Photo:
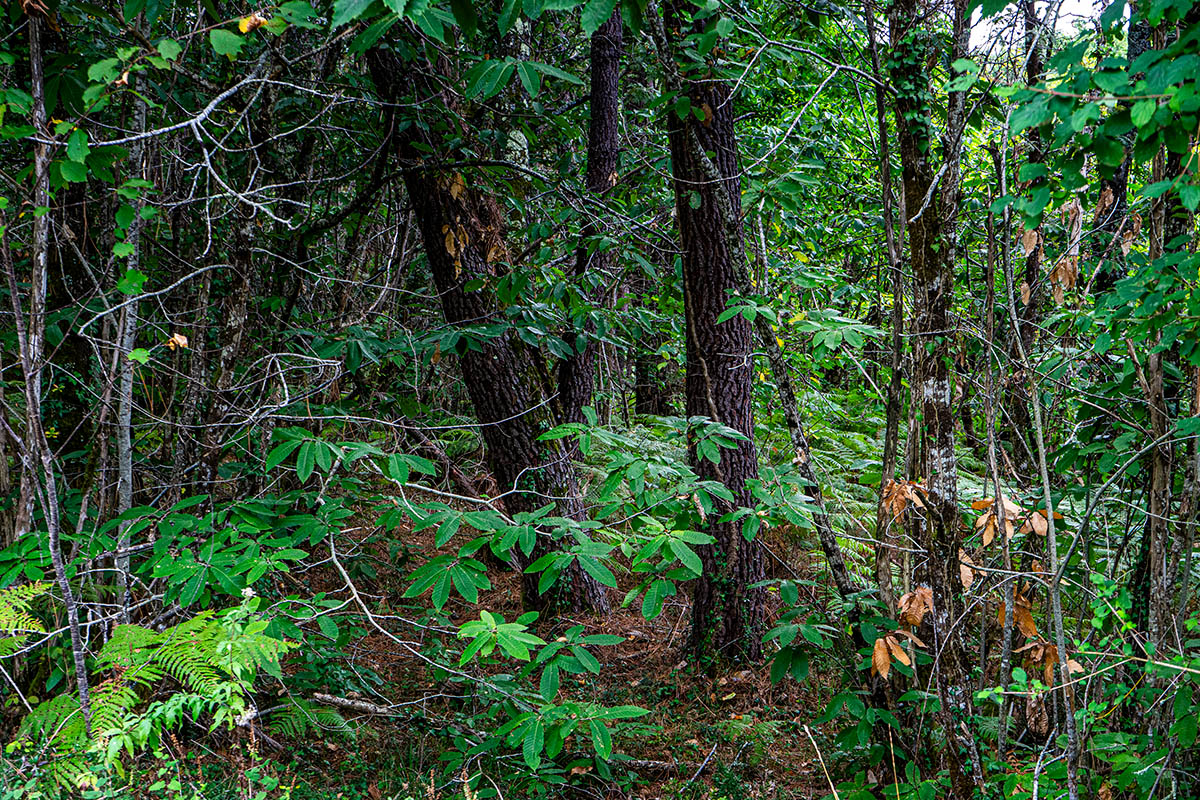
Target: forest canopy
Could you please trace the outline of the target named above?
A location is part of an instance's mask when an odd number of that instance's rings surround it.
[[[293,0],[259,7],[217,0],[13,0],[3,7],[0,66],[0,800],[59,798],[474,800],[485,798],[893,798],[1193,798],[1200,790],[1200,605],[1191,579],[1200,579],[1200,256],[1200,4],[1187,0],[861,0],[448,0]]]

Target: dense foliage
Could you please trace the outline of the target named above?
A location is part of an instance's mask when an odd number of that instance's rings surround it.
[[[1200,563],[1200,278],[1195,211],[1200,203],[1200,5],[1186,0],[1112,0],[1099,9],[1033,1],[893,0],[880,4],[608,0],[294,0],[258,8],[208,0],[18,0],[5,6],[0,45],[0,449],[0,798],[680,798],[1192,798],[1199,790]]]

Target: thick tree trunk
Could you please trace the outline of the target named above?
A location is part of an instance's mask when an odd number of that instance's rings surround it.
[[[589,191],[595,199],[601,198],[616,184],[619,149],[619,73],[622,44],[622,20],[618,9],[592,36],[590,70],[591,83],[589,136],[586,182]],[[558,373],[559,405],[563,421],[583,422],[582,408],[591,404],[594,389],[598,343],[594,336],[595,325],[585,321],[566,337],[575,354],[560,361]],[[581,242],[576,254],[575,275],[586,285],[589,274],[603,275],[611,269],[613,259],[611,250],[591,250],[589,241],[601,230],[597,218],[590,215],[581,232]]]
[[[705,74],[678,78],[675,42],[667,36],[680,36],[688,26],[686,6],[676,1],[664,9],[665,31],[656,19],[659,52],[675,85],[705,117],[702,122],[690,113],[684,119],[668,111],[667,128],[682,249],[687,365],[685,392],[687,417],[707,417],[743,434],[747,439],[721,453],[719,464],[699,458],[693,445],[690,452],[693,465],[701,476],[721,481],[733,495],[732,503],[709,516],[708,530],[716,543],[700,549],[705,573],[695,582],[691,646],[696,655],[708,658],[758,660],[763,653],[760,638],[764,612],[765,590],[751,587],[764,577],[762,544],[742,537],[739,523],[717,523],[716,519],[734,509],[754,505],[747,481],[758,478],[752,407],[752,333],[750,323],[739,315],[718,324],[731,293],[745,283],[746,262],[741,222],[739,166],[730,86]]]
[[[541,443],[537,438],[555,425],[548,401],[541,396],[534,355],[510,331],[491,338],[472,338],[471,346],[459,350],[463,376],[485,442],[488,460],[509,513],[529,512],[552,502],[560,515],[578,521],[587,516],[570,456],[561,439]],[[413,124],[397,135],[397,145],[407,188],[446,321],[454,326],[473,327],[500,318],[499,306],[488,285],[498,276],[497,263],[505,252],[502,213],[493,199],[467,184],[462,174],[438,166],[434,160],[445,153],[446,146],[436,135]],[[564,603],[578,609],[608,610],[610,604],[604,587],[574,565],[570,571],[571,591],[542,596],[537,591],[538,575],[524,575],[523,583],[525,605],[542,609]],[[416,65],[403,64],[389,52],[374,50],[367,53],[371,74],[379,91],[391,102],[400,103],[414,88],[428,96],[437,94],[417,74]],[[483,285],[469,288],[466,284],[478,282]]]

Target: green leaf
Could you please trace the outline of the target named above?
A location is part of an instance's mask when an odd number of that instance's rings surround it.
[[[284,442],[272,449],[266,458],[264,467],[267,472],[276,468],[294,452],[302,443],[298,440]]]
[[[1196,211],[1200,201],[1200,186],[1193,184],[1188,184],[1181,187],[1180,192],[1181,200],[1184,206],[1190,211]]]
[[[135,348],[129,352],[127,357],[132,361],[142,364],[148,363],[150,356],[150,354],[148,350],[144,348]]]
[[[1131,111],[1131,118],[1134,125],[1140,128],[1146,125],[1152,118],[1157,108],[1157,104],[1155,100],[1145,99],[1134,104]]]
[[[62,161],[58,163],[62,177],[66,181],[72,183],[82,183],[87,181],[88,170],[85,164],[73,161]]]
[[[560,685],[560,681],[559,668],[555,663],[543,670],[539,685],[539,690],[542,697],[547,703],[553,702],[558,693]]]
[[[519,62],[516,67],[518,75],[524,88],[531,98],[535,98],[540,90],[541,86],[541,74],[527,62]]]
[[[532,769],[537,769],[541,762],[541,755],[544,748],[544,724],[541,719],[536,719],[528,728],[522,746],[522,755],[527,765]]]
[[[117,291],[130,296],[134,296],[142,293],[144,284],[147,279],[147,275],[136,269],[128,269],[123,276],[118,282],[116,286]]]
[[[279,6],[280,15],[290,24],[303,28],[316,29],[322,26],[315,20],[317,13],[309,3],[304,0],[290,0]]]
[[[301,447],[297,459],[297,477],[302,482],[306,482],[313,472],[316,462],[316,457],[317,443],[310,441],[305,441]]]
[[[599,674],[601,666],[597,659],[589,652],[584,648],[577,646],[572,646],[572,652],[582,665],[586,669],[593,674]]]
[[[451,0],[451,8],[456,21],[467,37],[473,37],[477,31],[478,25],[478,17],[474,5],[473,0]]]
[[[211,31],[209,36],[211,45],[216,53],[227,57],[231,61],[235,60],[244,44],[245,40],[240,35],[224,29],[218,28]]]
[[[334,0],[331,27],[335,29],[355,20],[361,16],[370,6],[374,0]]]
[[[90,151],[87,134],[85,130],[77,128],[72,133],[67,142],[66,151],[68,157],[71,161],[83,163]]]
[[[612,572],[605,566],[597,560],[591,557],[581,555],[576,557],[579,564],[585,572],[603,585],[613,588],[617,586],[616,580]]]
[[[606,761],[612,756],[612,744],[611,735],[604,723],[594,719],[589,721],[589,727],[591,735],[592,743],[598,757]]]
[[[331,640],[337,641],[339,634],[339,629],[335,621],[330,617],[326,615],[317,618],[317,624],[323,634]]]
[[[520,15],[522,7],[522,0],[505,0],[505,1],[498,19],[498,25],[500,36],[506,36],[513,26]]]
[[[107,84],[113,82],[119,77],[121,70],[121,61],[116,58],[108,58],[91,65],[88,69],[88,79],[93,82]]]
[[[156,46],[158,51],[161,56],[169,61],[175,61],[182,52],[182,47],[175,39],[164,38]]]
[[[581,23],[584,34],[591,37],[612,15],[616,7],[616,0],[589,0],[582,10]]]
[[[671,539],[669,545],[671,551],[688,570],[699,576],[703,573],[703,568],[701,560],[698,555],[681,540],[677,539]]]

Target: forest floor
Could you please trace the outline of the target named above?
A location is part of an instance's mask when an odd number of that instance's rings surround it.
[[[571,625],[584,625],[586,633],[618,634],[625,639],[620,645],[589,648],[602,664],[601,674],[562,685],[564,694],[610,706],[638,705],[651,713],[626,725],[613,750],[625,761],[614,771],[620,780],[600,780],[589,766],[575,766],[566,777],[576,796],[596,798],[763,800],[779,798],[817,798],[829,795],[829,783],[805,726],[820,715],[840,678],[832,675],[825,682],[815,669],[803,686],[789,679],[776,686],[769,679],[770,664],[709,674],[689,663],[686,650],[691,604],[683,594],[668,600],[658,618],[647,620],[639,613],[640,602],[604,615],[562,616],[534,624],[533,632],[549,641]],[[460,701],[440,696],[461,693],[436,684],[425,666],[377,630],[371,630],[347,646],[351,668],[383,679],[375,696],[349,695],[381,705],[400,705],[402,717],[361,716],[356,741],[299,743],[287,771],[297,783],[294,800],[364,797],[374,800],[434,800],[443,796],[436,787],[441,770],[440,749],[448,741],[436,731],[454,727]],[[359,591],[373,599],[382,614],[400,605],[405,576],[435,552],[432,527],[422,532],[396,531],[387,538],[404,542],[412,559],[397,565],[381,539],[361,543],[379,571],[372,579],[355,580]],[[520,576],[512,571],[492,571],[493,586],[475,606],[455,597],[445,609],[455,623],[477,618],[480,607],[512,620],[521,615]],[[304,576],[311,589],[341,592],[344,584],[334,570]],[[813,556],[793,546],[790,569],[804,579],[818,579],[819,566],[800,563]],[[611,595],[617,601],[629,587],[622,586]],[[823,734],[814,726],[812,732],[819,742]]]

